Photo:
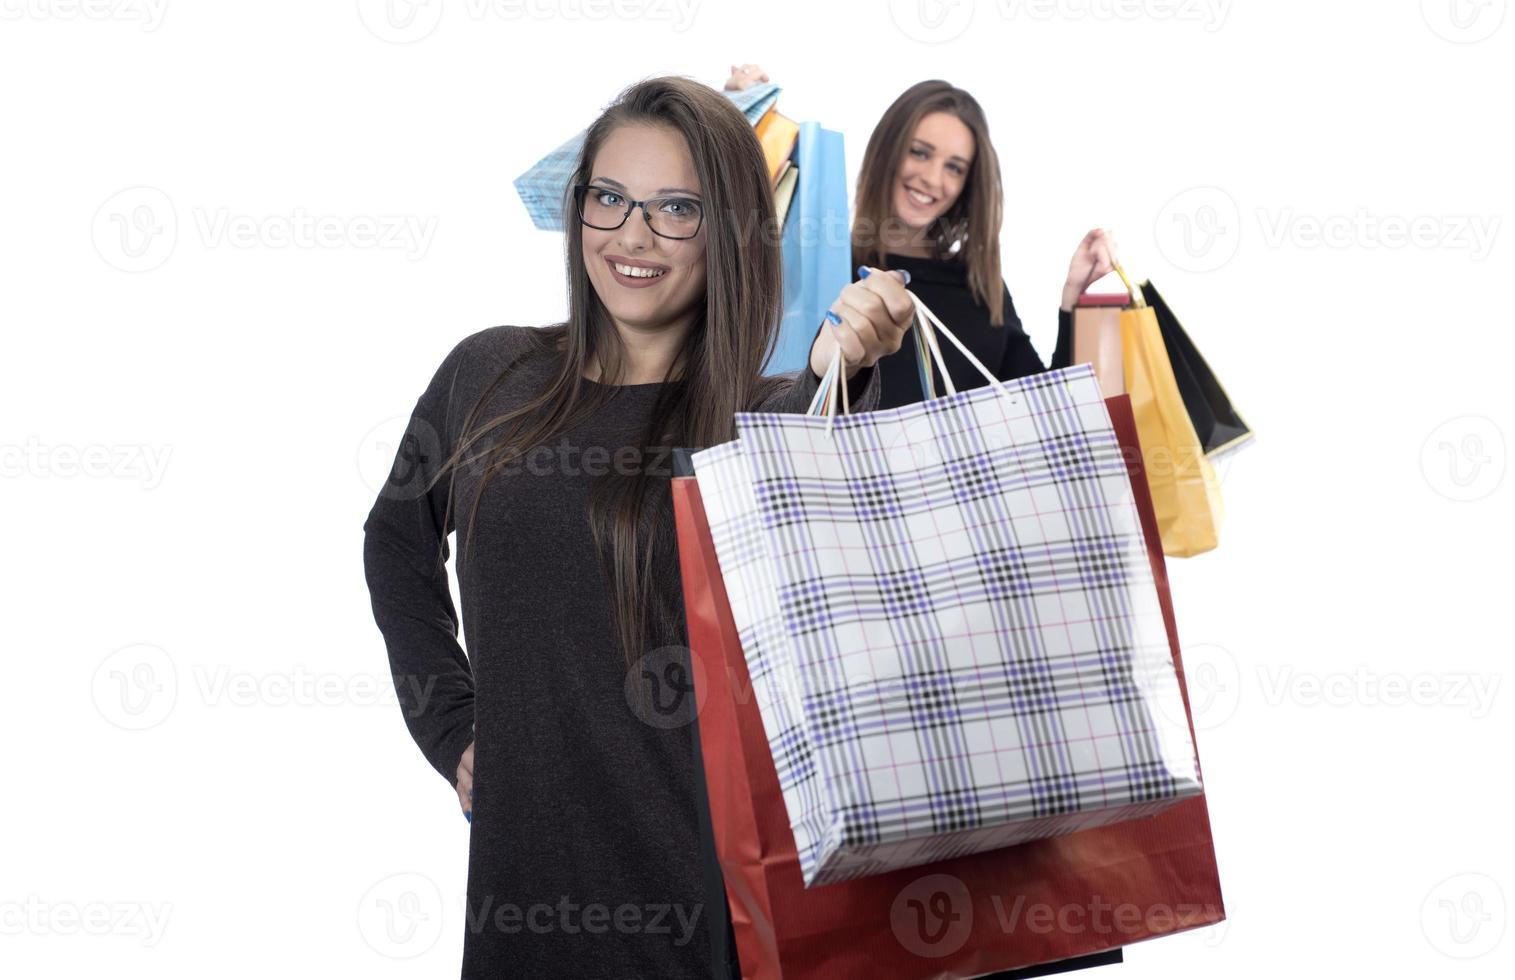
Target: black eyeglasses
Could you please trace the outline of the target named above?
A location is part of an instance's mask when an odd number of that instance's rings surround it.
[[[600,230],[614,230],[621,227],[634,209],[640,207],[650,230],[658,236],[678,240],[693,238],[702,226],[703,212],[700,202],[693,198],[682,196],[661,197],[638,201],[610,188],[581,183],[573,188],[578,216],[583,225]]]

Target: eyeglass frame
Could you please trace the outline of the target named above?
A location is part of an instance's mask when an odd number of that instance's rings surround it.
[[[702,228],[705,214],[704,204],[696,199],[677,195],[657,197],[640,200],[633,200],[623,192],[611,187],[603,187],[589,183],[573,185],[571,189],[574,196],[575,212],[583,226],[598,230],[617,230],[623,227],[633,210],[640,208],[648,228],[656,236],[677,241],[685,241],[696,237]],[[699,209],[699,221],[694,231],[689,236],[673,236],[656,231],[646,206],[654,202],[679,199],[693,201]],[[589,224],[582,213],[584,195],[591,189],[601,190],[624,197],[627,201],[627,207],[620,222],[611,228]]]

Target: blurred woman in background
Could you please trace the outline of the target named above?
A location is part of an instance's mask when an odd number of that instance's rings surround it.
[[[1003,217],[1003,193],[1000,166],[983,109],[971,94],[940,79],[913,84],[889,106],[869,137],[858,178],[852,227],[853,269],[866,266],[907,271],[911,289],[1001,381],[1018,378],[1048,369],[1028,338],[1001,273],[999,240]],[[1050,367],[1060,368],[1072,363],[1072,308],[1089,285],[1111,271],[1117,258],[1112,235],[1097,227],[1085,235],[1074,251],[1062,289],[1057,338]],[[880,360],[881,408],[910,404],[923,399],[913,343]],[[943,357],[958,390],[976,388],[987,382],[951,343],[941,343]],[[738,90],[770,79],[756,64],[735,65],[725,87]]]

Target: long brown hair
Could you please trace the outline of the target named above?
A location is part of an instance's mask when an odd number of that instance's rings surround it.
[[[999,237],[1003,214],[1003,197],[999,165],[982,108],[971,94],[942,80],[926,80],[908,88],[887,109],[871,135],[863,156],[858,180],[852,236],[853,263],[883,267],[886,250],[882,231],[899,223],[892,209],[893,186],[920,120],[932,112],[948,112],[960,119],[973,133],[976,148],[962,192],[950,209],[938,218],[928,233],[939,258],[955,258],[967,265],[969,285],[977,301],[988,308],[992,325],[1003,325],[1004,319]]]
[[[704,306],[665,376],[643,437],[643,449],[710,446],[735,438],[734,412],[751,409],[774,390],[777,382],[760,374],[775,344],[782,306],[781,259],[767,168],[752,126],[727,98],[699,83],[679,77],[656,77],[625,88],[589,128],[570,185],[588,182],[597,152],[614,129],[629,124],[666,126],[685,138],[698,177],[704,211],[706,290]],[[502,367],[467,415],[456,451],[444,462],[436,478],[466,465],[482,468],[458,561],[464,562],[486,483],[502,468],[602,407],[624,372],[626,355],[621,339],[587,274],[579,222],[571,192],[563,202],[569,318],[552,326],[524,331],[532,340],[522,358],[552,358],[557,364],[549,382],[522,406],[484,422],[481,411],[521,358]],[[673,599],[658,590],[656,568],[675,558],[668,470],[643,465],[633,475],[613,470],[596,480],[587,516],[606,576],[619,643],[629,668],[645,649],[676,643],[684,628]],[[603,386],[589,388],[583,379],[587,365],[598,360]]]

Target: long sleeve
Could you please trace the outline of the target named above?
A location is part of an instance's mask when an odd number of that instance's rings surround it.
[[[1001,380],[1011,380],[1039,373],[1047,369],[1025,332],[1007,290],[1004,296],[1005,312],[1005,328],[1010,332],[997,376]],[[1054,370],[1068,366],[1071,362],[1072,348],[1072,313],[1058,309],[1058,334],[1050,368]]]
[[[1072,362],[1073,329],[1072,325],[1073,313],[1059,308],[1058,313],[1058,334],[1051,367],[1054,370],[1070,366]]]
[[[458,623],[445,565],[449,552],[446,538],[454,522],[442,527],[449,482],[445,477],[429,490],[426,486],[452,449],[449,406],[465,340],[448,355],[417,402],[390,473],[364,524],[364,565],[374,616],[386,644],[393,679],[406,726],[428,762],[455,787],[459,758],[473,739],[474,683],[470,663],[457,639]]]
[[[760,402],[756,411],[778,413],[800,414],[805,412],[819,387],[821,380],[807,364],[804,368],[774,376],[784,383]],[[853,414],[877,410],[882,390],[879,370],[876,365],[862,368],[848,381],[847,391],[850,409]]]

